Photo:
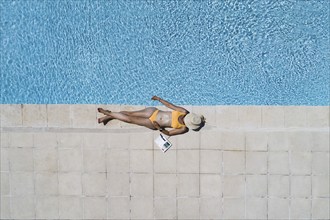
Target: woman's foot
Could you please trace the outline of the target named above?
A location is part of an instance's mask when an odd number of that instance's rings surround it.
[[[97,108],[98,112],[103,114],[108,115],[112,112],[111,111],[103,109],[104,108],[98,108],[98,110]]]
[[[110,116],[104,116],[106,117],[98,118],[98,122],[99,124],[102,123],[105,125],[110,121],[113,119],[115,119]]]

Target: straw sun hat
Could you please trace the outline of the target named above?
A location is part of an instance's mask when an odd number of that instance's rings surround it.
[[[186,126],[190,129],[195,130],[201,127],[202,127],[205,122],[205,119],[203,115],[201,115],[193,113],[188,113],[184,118],[184,122]]]

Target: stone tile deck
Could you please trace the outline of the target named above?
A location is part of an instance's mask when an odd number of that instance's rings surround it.
[[[105,127],[96,123],[97,116],[96,105],[1,105],[1,218],[6,219],[196,219],[329,219],[329,107],[279,106],[186,106],[194,112],[203,112],[207,119],[207,126],[199,132],[191,132],[170,139],[174,145],[165,155],[153,144],[158,132],[114,121]],[[104,107],[117,111],[141,109],[145,106],[119,106],[109,105]]]

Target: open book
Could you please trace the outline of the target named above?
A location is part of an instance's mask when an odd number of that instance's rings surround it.
[[[159,137],[155,139],[155,142],[161,150],[165,153],[172,145],[166,137],[164,137],[161,133]]]

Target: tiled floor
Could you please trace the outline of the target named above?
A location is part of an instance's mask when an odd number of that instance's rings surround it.
[[[114,121],[106,127],[96,124],[97,115],[96,105],[1,105],[1,218],[8,219],[193,219],[329,219],[329,107],[221,106],[212,107],[184,106],[194,112],[203,112],[207,119],[207,126],[199,132],[190,132],[184,135],[169,138],[174,145],[165,155],[153,144],[158,132]],[[103,106],[114,111],[140,109],[144,106]]]

